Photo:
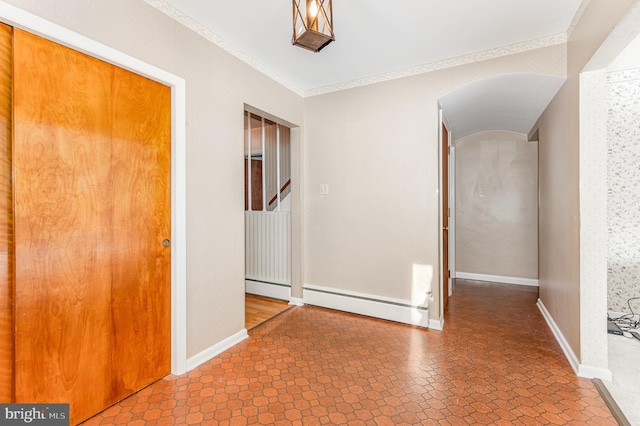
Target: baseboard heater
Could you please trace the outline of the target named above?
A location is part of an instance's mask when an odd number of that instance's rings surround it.
[[[428,306],[417,306],[407,300],[395,299],[328,288],[306,285],[303,289],[303,298],[305,304],[313,305],[378,318],[414,325],[424,327],[429,327],[429,311]]]

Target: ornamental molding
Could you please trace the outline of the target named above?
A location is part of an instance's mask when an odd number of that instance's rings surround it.
[[[514,44],[489,50],[448,59],[395,71],[390,72],[327,86],[311,89],[305,91],[305,97],[314,96],[328,93],[387,81],[426,73],[497,58],[560,44],[566,43],[567,39],[566,34],[558,34],[524,42]]]
[[[304,96],[304,91],[280,76],[272,70],[250,56],[212,31],[164,0],[144,0],[145,2],[201,36],[260,72],[301,96]]]
[[[417,75],[487,60],[493,59],[566,43],[568,38],[566,33],[549,36],[488,50],[426,64],[353,80],[311,89],[303,90],[287,80],[271,69],[267,67],[195,20],[164,0],[144,0],[145,2],[219,47],[285,87],[303,97],[310,97],[368,85]]]

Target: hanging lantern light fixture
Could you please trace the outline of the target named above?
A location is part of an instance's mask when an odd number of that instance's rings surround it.
[[[333,28],[332,0],[293,0],[293,35],[292,44],[315,52],[319,51],[335,39]]]

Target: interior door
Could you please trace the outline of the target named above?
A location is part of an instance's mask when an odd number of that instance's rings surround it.
[[[443,249],[442,247],[443,266],[443,309],[447,307],[449,292],[449,281],[450,277],[449,256],[449,175],[449,139],[448,131],[444,123],[442,125],[442,188],[443,192],[442,197],[442,219],[443,226],[442,233]]]
[[[82,421],[170,372],[170,247],[163,247],[163,239],[170,237],[170,88],[78,52],[16,29],[14,37],[14,148],[15,260],[15,402],[70,403],[71,423]]]

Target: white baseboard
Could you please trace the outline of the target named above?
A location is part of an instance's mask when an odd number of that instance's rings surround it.
[[[219,354],[248,338],[248,334],[246,329],[244,329],[239,332],[208,348],[187,360],[187,371],[189,371],[208,361]]]
[[[397,299],[331,288],[309,285],[305,285],[303,289],[303,303],[369,316],[428,328],[430,325],[428,308],[412,305],[410,300]]]
[[[612,381],[612,374],[610,370],[606,369],[588,366],[580,363],[577,374],[580,377],[591,379],[598,379]]]
[[[537,279],[524,278],[503,276],[498,276],[472,273],[456,272],[455,278],[473,280],[494,282],[498,283],[513,284],[531,286],[539,286],[539,280]]]
[[[554,335],[564,354],[577,376],[591,379],[596,378],[603,380],[612,380],[612,375],[610,370],[586,365],[580,363],[578,358],[573,351],[559,328],[544,305],[542,301],[538,298],[537,305],[549,327]]]
[[[297,298],[291,297],[289,300],[289,305],[296,306],[304,306],[305,303],[304,302],[303,298]]]
[[[537,305],[553,334],[564,353],[571,366],[576,374],[578,373],[579,361],[577,357],[566,340],[559,328],[544,305],[542,301],[538,298]]]
[[[430,329],[442,331],[444,326],[444,319],[430,319],[429,322],[429,327]]]
[[[245,280],[245,289],[246,293],[280,300],[289,301],[291,297],[291,285],[270,283],[250,280]]]

